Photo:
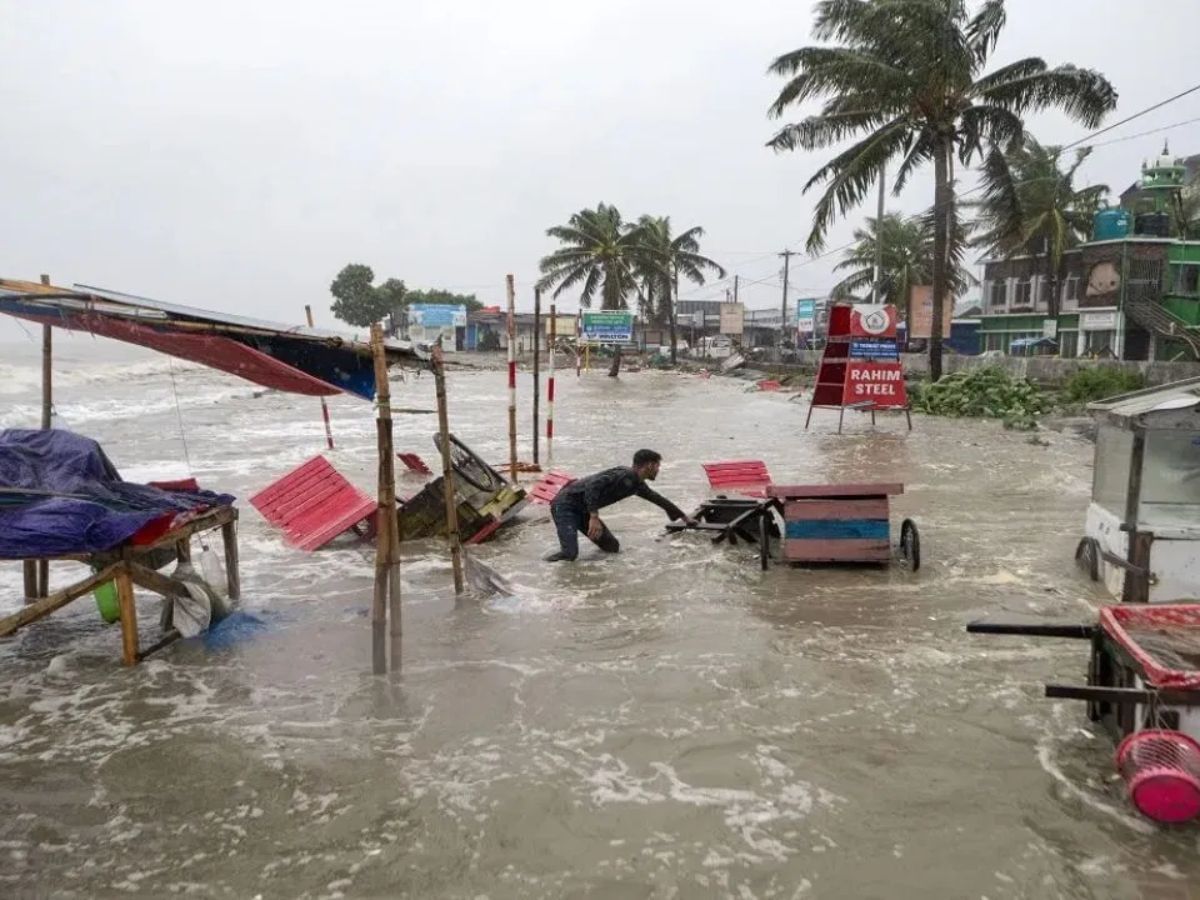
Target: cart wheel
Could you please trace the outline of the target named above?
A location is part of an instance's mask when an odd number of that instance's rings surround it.
[[[1075,552],[1075,559],[1079,568],[1094,582],[1100,579],[1099,565],[1100,556],[1098,542],[1093,537],[1085,537],[1080,540]]]
[[[764,512],[759,517],[759,531],[760,563],[762,571],[768,571],[770,560],[770,548],[769,541],[770,537],[769,520],[769,512]]]
[[[900,551],[912,571],[916,571],[920,568],[921,558],[919,533],[916,524],[910,519],[904,519],[901,526]]]

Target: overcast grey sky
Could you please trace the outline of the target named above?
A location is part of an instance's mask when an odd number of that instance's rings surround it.
[[[11,278],[50,273],[57,283],[85,282],[173,301],[295,322],[311,302],[321,323],[330,324],[328,283],[347,261],[369,263],[379,278],[400,277],[411,287],[441,286],[474,291],[487,303],[502,300],[505,272],[516,274],[521,306],[530,305],[537,260],[553,246],[543,232],[583,206],[612,202],[630,219],[642,213],[669,214],[677,227],[703,225],[707,251],[750,284],[741,296],[754,308],[779,302],[778,258],[763,255],[803,245],[813,199],[800,190],[823,156],[773,153],[763,146],[775,126],[764,114],[780,83],[764,73],[773,56],[810,42],[811,3],[758,0],[718,3],[677,0],[609,0],[599,3],[463,0],[341,3],[0,0],[6,38],[0,96],[6,127],[0,158],[6,214],[0,222],[0,274]],[[1199,80],[1200,1],[1157,0],[1152,11],[1132,0],[1008,0],[1009,22],[994,64],[1027,55],[1102,69],[1121,93],[1116,120]],[[1135,178],[1140,160],[1161,148],[1162,134],[1097,148],[1082,178],[1121,189]],[[1199,92],[1100,139],[1115,138],[1200,116]],[[833,283],[830,259],[808,263],[793,259],[794,296],[819,295]],[[1029,123],[1043,142],[1071,141],[1084,131],[1049,114]],[[928,176],[888,205],[914,213],[930,203]],[[1173,149],[1200,153],[1200,122],[1169,131]],[[831,247],[848,240],[855,219],[832,230]],[[0,338],[21,335],[4,320]]]

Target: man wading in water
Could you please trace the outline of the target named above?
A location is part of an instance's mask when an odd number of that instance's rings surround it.
[[[651,489],[646,482],[656,480],[662,456],[653,450],[641,449],[634,455],[632,467],[619,466],[572,482],[561,490],[550,506],[561,549],[547,557],[546,561],[572,561],[578,557],[578,533],[582,532],[606,553],[618,553],[620,548],[619,542],[599,517],[599,510],[635,494],[663,509],[672,520],[683,519],[689,526],[693,521],[675,505]]]

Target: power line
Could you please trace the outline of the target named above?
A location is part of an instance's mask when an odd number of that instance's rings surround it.
[[[1194,118],[1127,136],[1093,144],[1085,145],[1087,147],[1101,147],[1122,142],[1131,140],[1166,131],[1183,126],[1200,122],[1200,117]]]
[[[1200,83],[1138,111],[1117,122],[1093,132],[1071,143],[1065,145],[1060,149],[1065,150],[1079,146],[1100,135],[1111,131],[1200,90]],[[858,241],[852,241],[810,257],[796,264],[795,268],[800,268],[855,246]],[[964,197],[970,196],[983,190],[985,185],[978,185],[952,197],[950,203],[955,204]],[[1192,123],[1200,119],[1192,119],[1148,132],[1147,134]],[[1127,137],[1094,145],[1101,146],[1145,135],[1132,135]],[[929,212],[937,212],[941,205],[936,203],[929,208]],[[776,255],[776,253],[766,253],[758,259],[766,259]],[[742,265],[748,265],[758,260],[745,260]]]
[[[1084,143],[1090,139],[1113,130],[1136,119],[1200,90],[1200,84],[1197,84],[1175,95],[1141,110],[1123,119],[1070,144],[1065,145],[1062,149],[1069,149]]]

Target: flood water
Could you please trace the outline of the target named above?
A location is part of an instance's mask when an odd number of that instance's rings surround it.
[[[892,518],[913,517],[922,531],[923,569],[759,569],[754,549],[714,547],[700,535],[665,536],[661,511],[633,498],[605,513],[624,550],[611,558],[587,544],[576,565],[541,563],[556,542],[544,512],[472,552],[516,584],[515,597],[454,599],[445,547],[435,541],[404,545],[404,673],[393,679],[370,676],[372,553],[354,544],[310,554],[289,550],[245,498],[324,447],[317,399],[263,393],[232,378],[74,337],[58,341],[58,409],[68,425],[99,440],[128,480],[195,474],[204,486],[238,495],[244,607],[263,623],[253,631],[179,643],[132,671],[119,666],[120,638],[87,597],[0,644],[0,896],[787,898],[1184,898],[1200,878],[1200,828],[1158,829],[1135,816],[1113,775],[1111,743],[1087,724],[1082,704],[1041,699],[1043,682],[1083,682],[1087,648],[1082,642],[967,636],[963,625],[982,616],[1088,621],[1100,596],[1072,565],[1089,492],[1091,445],[1070,433],[1048,433],[1046,447],[991,423],[916,418],[910,435],[900,419],[852,416],[839,437],[834,413],[818,411],[805,432],[805,405],[780,394],[746,394],[744,382],[656,373],[560,376],[554,467],[579,475],[625,461],[642,445],[665,454],[657,489],[687,508],[708,495],[701,462],[761,457],[778,482],[903,481]],[[454,372],[449,382],[451,429],[488,459],[507,455],[504,373]],[[331,401],[338,469],[373,493],[374,429],[370,404],[339,397]],[[38,346],[26,341],[0,358],[0,427],[36,424]],[[397,445],[432,458],[433,415],[399,415]],[[394,384],[396,406],[434,409],[431,377]],[[19,605],[20,566],[0,564],[0,612]],[[144,642],[154,639],[158,600],[139,597]],[[522,373],[520,423],[529,437],[531,376]],[[62,565],[56,583],[79,574]],[[405,475],[402,495],[421,486]]]

